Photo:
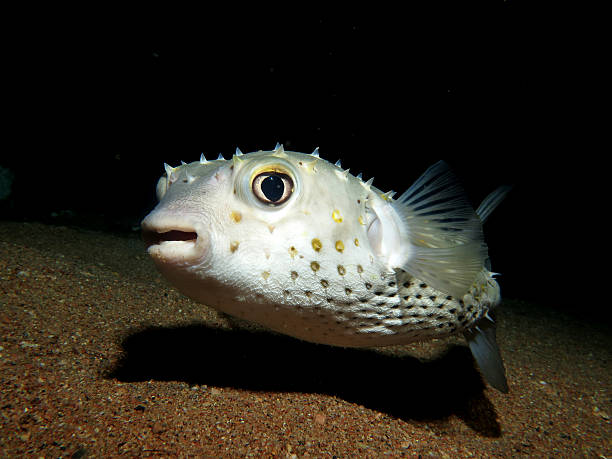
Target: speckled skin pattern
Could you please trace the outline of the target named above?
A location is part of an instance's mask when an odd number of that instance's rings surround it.
[[[183,293],[195,300],[237,317],[256,322],[276,331],[312,342],[351,347],[397,344],[450,335],[470,327],[499,301],[499,286],[484,267],[469,291],[460,299],[436,290],[402,270],[388,266],[388,257],[378,255],[367,231],[375,215],[372,209],[385,207],[391,199],[367,182],[314,155],[277,150],[235,155],[231,160],[200,161],[168,169],[158,184],[159,204],[142,223],[148,250],[160,271]],[[290,199],[282,205],[270,206],[257,200],[252,191],[254,178],[263,171],[281,172],[292,179]],[[176,241],[154,241],[152,235],[174,232],[193,233]]]

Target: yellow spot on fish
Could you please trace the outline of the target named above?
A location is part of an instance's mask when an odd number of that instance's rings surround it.
[[[361,265],[357,265],[357,272],[361,274],[363,271],[363,267]]]
[[[339,210],[335,209],[332,213],[332,218],[335,222],[339,223],[343,221],[343,219],[341,215]]]
[[[268,271],[263,271],[262,273],[262,277],[265,279],[263,280],[267,280],[270,275],[270,272]]]
[[[335,244],[335,247],[338,252],[343,252],[344,250],[344,245],[342,241],[338,240]]]
[[[318,262],[314,261],[310,263],[310,265],[311,269],[315,272],[319,270],[320,268],[320,266]]]
[[[297,255],[298,252],[297,249],[293,246],[292,245],[289,249],[289,253],[292,259],[293,258]]]
[[[291,271],[291,276],[292,280],[296,280],[298,277],[298,273],[295,271]]]
[[[359,246],[359,242],[358,238],[355,238],[354,241],[355,246]]]
[[[361,216],[359,216],[358,220],[361,225],[365,225],[365,222],[363,217]]]
[[[233,253],[238,249],[239,243],[238,241],[232,241],[230,244],[230,251]]]
[[[346,274],[346,270],[344,266],[340,265],[338,265],[337,268],[338,272],[340,275],[344,275]]]
[[[321,285],[325,288],[327,288],[329,286],[329,282],[326,280],[321,280]]]
[[[313,240],[312,238],[312,246],[315,251],[318,252],[320,251],[322,247],[322,243],[321,242],[318,238],[314,238]]]
[[[241,221],[242,217],[241,213],[237,211],[232,211],[230,214],[231,219],[236,223],[238,223]]]
[[[268,227],[268,228],[271,234],[273,232],[275,228],[274,225],[269,224]]]

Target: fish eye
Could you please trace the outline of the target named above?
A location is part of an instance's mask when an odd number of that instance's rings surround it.
[[[288,200],[292,194],[294,189],[294,185],[293,181],[289,175],[273,171],[269,171],[258,174],[254,179],[252,183],[252,189],[255,196],[263,203],[273,206],[277,206],[282,204]]]

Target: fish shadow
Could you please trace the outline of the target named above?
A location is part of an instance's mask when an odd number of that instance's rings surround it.
[[[295,392],[328,394],[405,420],[438,421],[455,414],[474,430],[484,436],[497,437],[502,434],[494,407],[484,394],[484,384],[466,347],[454,346],[442,357],[430,362],[424,362],[412,357],[387,355],[371,349],[352,349],[313,344],[273,333],[243,330],[226,330],[195,324],[178,327],[153,327],[132,333],[122,341],[123,356],[104,376],[126,382],[154,380],[167,381],[181,381],[191,384],[231,387],[245,390]]]

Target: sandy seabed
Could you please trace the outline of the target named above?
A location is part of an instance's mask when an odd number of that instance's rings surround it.
[[[0,457],[8,457],[283,457],[567,457],[612,458],[612,338],[608,326],[517,300],[507,300],[498,312],[498,338],[506,365],[511,393],[504,395],[484,384],[462,339],[439,340],[415,345],[363,350],[345,349],[309,344],[228,319],[205,306],[190,301],[167,284],[156,271],[138,236],[126,236],[32,223],[0,222]]]

